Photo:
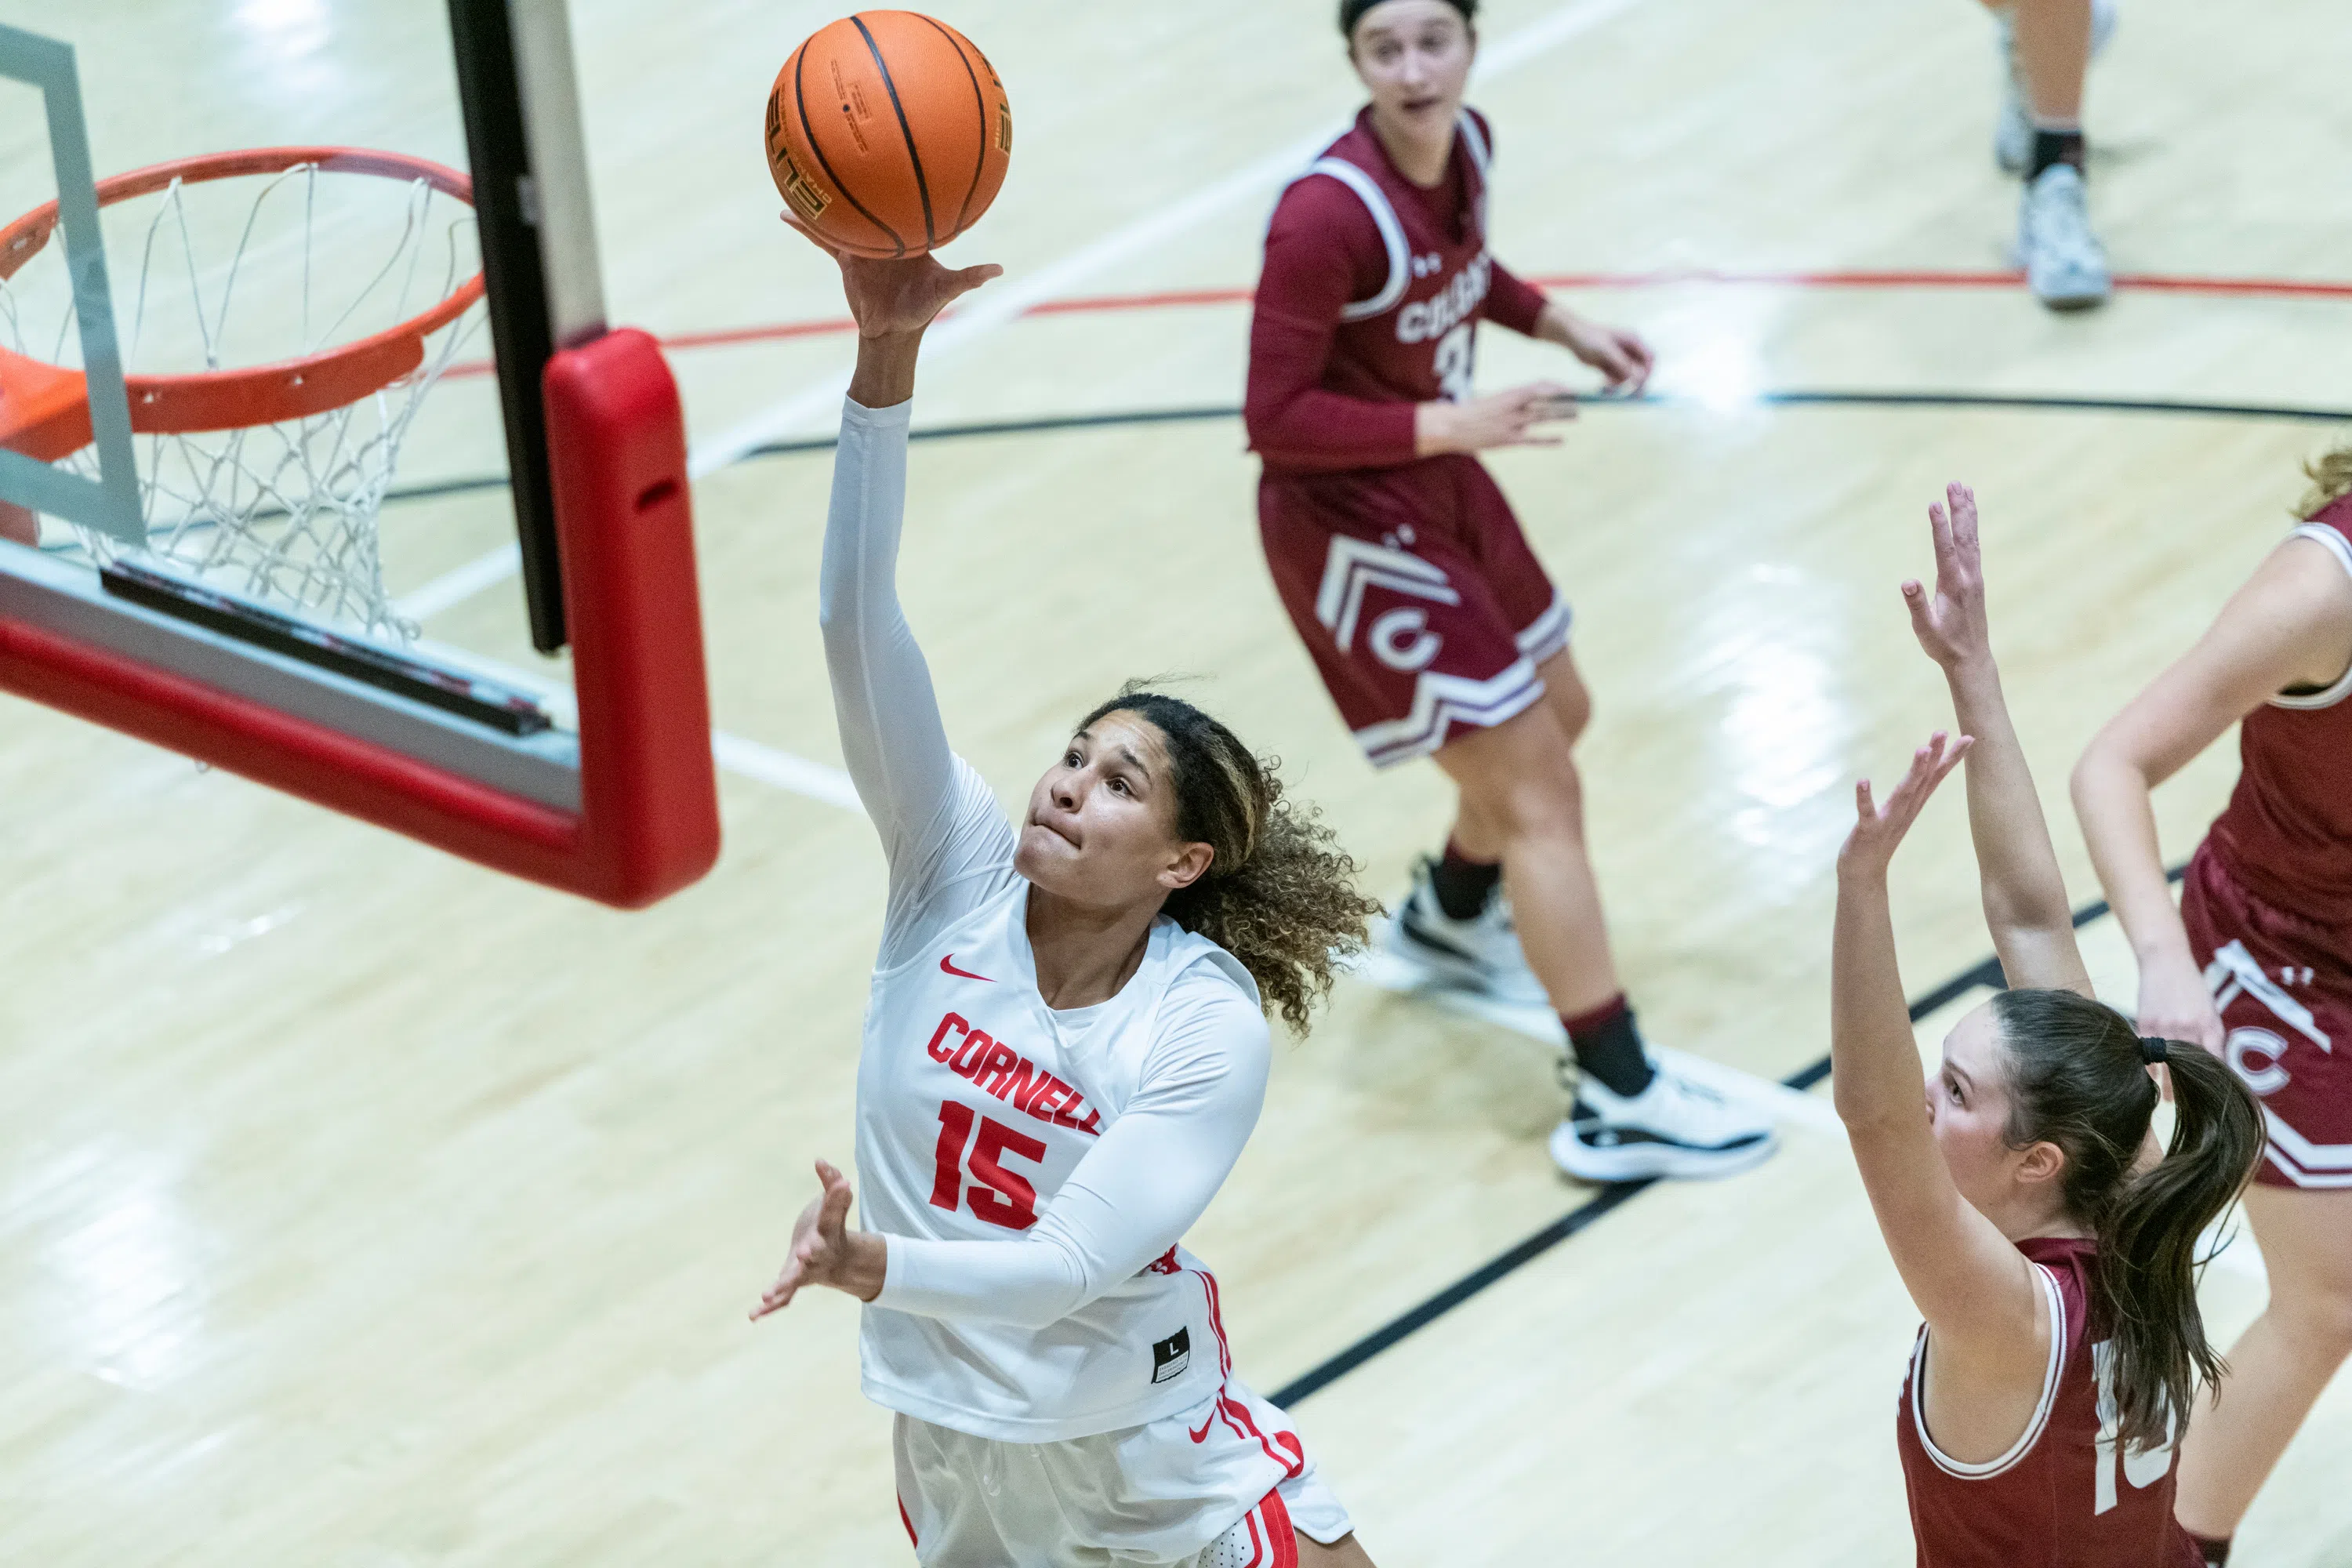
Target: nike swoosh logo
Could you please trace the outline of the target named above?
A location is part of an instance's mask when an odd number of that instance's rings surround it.
[[[953,976],[988,983],[993,983],[991,977],[982,976],[956,967],[952,962],[952,953],[942,956],[940,967],[943,973]]]

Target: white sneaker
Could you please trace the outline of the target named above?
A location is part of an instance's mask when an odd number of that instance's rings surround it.
[[[2021,201],[2017,248],[2018,260],[2025,268],[2030,289],[2042,303],[2054,310],[2084,309],[2103,303],[2112,291],[2112,279],[2105,252],[2090,227],[2085,184],[2080,171],[2066,163],[2050,166],[2023,190]]]
[[[1551,1135],[1549,1149],[1556,1163],[1569,1175],[1586,1182],[1614,1183],[1659,1177],[1714,1177],[1730,1174],[1762,1163],[1777,1150],[1778,1139],[1769,1118],[1752,1108],[1738,1105],[1654,1062],[1653,1081],[1637,1096],[1621,1097],[1588,1076],[1577,1088],[1570,1111]]]
[[[2013,16],[2005,10],[1997,17],[1997,49],[2000,67],[2001,98],[1996,121],[1994,150],[1997,165],[2005,173],[2022,175],[2032,161],[2034,132],[2016,57]],[[2118,0],[2093,0],[2090,55],[2095,61],[2116,31],[2119,12]]]
[[[1382,927],[1381,942],[1386,951],[1418,966],[1438,984],[1478,993],[1507,1004],[1549,1005],[1545,989],[1528,967],[1518,941],[1507,899],[1498,891],[1478,916],[1459,921],[1446,915],[1437,900],[1431,880],[1430,861],[1422,862],[1410,892]]]

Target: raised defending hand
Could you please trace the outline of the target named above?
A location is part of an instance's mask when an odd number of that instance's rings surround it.
[[[2141,1035],[2194,1043],[2218,1055],[2222,1049],[2226,1032],[2204,980],[2191,959],[2173,961],[2144,960],[2140,969],[2137,1026]]]
[[[881,1237],[848,1230],[845,1222],[854,1194],[844,1173],[823,1160],[814,1163],[821,1191],[796,1219],[788,1259],[775,1282],[764,1293],[750,1316],[753,1321],[789,1305],[802,1287],[821,1286],[838,1289],[869,1302],[878,1294],[883,1281],[886,1253]]]
[[[1906,834],[1935,790],[1965,755],[1974,741],[1965,734],[1954,740],[1939,730],[1915,754],[1907,772],[1882,806],[1875,805],[1870,782],[1864,778],[1856,785],[1857,821],[1842,848],[1838,863],[1841,873],[1854,871],[1883,873]]]
[[[921,331],[949,303],[1003,274],[1001,266],[985,264],[957,269],[946,268],[929,253],[890,260],[853,256],[830,246],[787,213],[783,220],[835,258],[840,268],[847,304],[862,338],[878,338]]]
[[[1905,582],[1903,592],[1916,638],[1928,656],[1948,671],[1988,656],[1990,650],[1976,505],[1971,489],[1957,483],[1948,486],[1948,513],[1945,505],[1931,504],[1929,513],[1937,566],[1936,580],[1932,593],[1915,579]]]

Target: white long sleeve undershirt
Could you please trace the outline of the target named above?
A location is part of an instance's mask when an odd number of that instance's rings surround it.
[[[1267,1026],[1254,1000],[1214,967],[1195,965],[1170,984],[1135,1092],[1024,1233],[1007,1241],[937,1240],[890,1236],[879,1307],[936,1318],[1044,1327],[1075,1312],[1167,1252],[1199,1218],[1241,1153],[1262,1108],[1271,1057]],[[885,846],[891,882],[880,965],[900,963],[1013,880],[1013,831],[979,775],[950,749],[928,668],[895,594],[895,567],[903,517],[908,403],[876,410],[845,401],[820,576],[820,616],[846,767]]]
[[[1237,1160],[1262,1108],[1268,1067],[1265,1022],[1229,984],[1204,973],[1178,980],[1162,1013],[1179,1020],[1154,1041],[1140,1088],[1020,1239],[1002,1242],[889,1238],[885,1286],[877,1304],[919,1314],[1044,1327],[1078,1310],[1168,1251],[1198,1220]]]

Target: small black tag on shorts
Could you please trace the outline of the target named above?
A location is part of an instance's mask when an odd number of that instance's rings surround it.
[[[1182,1374],[1189,1365],[1190,1346],[1188,1328],[1180,1328],[1173,1335],[1152,1345],[1153,1363],[1152,1383],[1156,1384],[1171,1380]]]

